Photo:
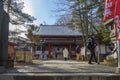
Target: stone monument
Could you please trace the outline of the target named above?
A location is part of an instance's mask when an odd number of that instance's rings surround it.
[[[0,0],[0,68],[3,68],[4,68],[7,63],[8,57],[8,40],[9,26],[9,15],[4,11],[3,4],[3,0]],[[0,70],[0,72],[2,72],[1,69]],[[2,69],[2,70],[3,70],[4,69]]]

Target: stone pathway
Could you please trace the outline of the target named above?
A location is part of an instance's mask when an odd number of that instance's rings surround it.
[[[24,73],[22,72],[28,73],[26,72],[33,73],[115,73],[115,71],[116,67],[105,66],[100,64],[94,64],[96,63],[90,64],[89,64],[86,62],[79,62],[71,60],[66,61],[60,60],[47,60],[43,61],[39,60],[34,60],[33,63],[35,64],[27,65],[16,65],[14,69],[10,70],[8,70],[8,73]]]

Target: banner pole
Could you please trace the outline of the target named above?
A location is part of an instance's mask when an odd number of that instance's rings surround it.
[[[120,73],[120,40],[117,41],[118,47],[118,56],[117,54],[118,62],[118,67],[116,69],[116,73]],[[119,33],[120,35],[120,29],[118,29],[118,36],[120,36]]]

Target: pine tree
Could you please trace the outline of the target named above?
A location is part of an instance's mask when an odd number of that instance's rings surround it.
[[[32,22],[36,19],[34,17],[28,14],[22,12],[22,11],[24,7],[24,2],[23,2],[20,0],[4,0],[4,7],[8,14],[9,14],[10,18],[10,23],[17,25],[19,24],[19,25],[30,22]]]

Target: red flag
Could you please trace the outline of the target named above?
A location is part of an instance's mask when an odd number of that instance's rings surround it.
[[[114,23],[116,30],[116,39],[119,40],[120,40],[120,0],[116,0],[115,2],[115,6],[114,17]]]
[[[114,18],[114,14],[115,2],[117,0],[104,0],[104,15],[103,20],[104,22],[109,19]]]

